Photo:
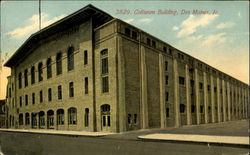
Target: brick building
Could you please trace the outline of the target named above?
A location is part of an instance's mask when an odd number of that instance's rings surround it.
[[[4,65],[11,68],[11,74],[9,78],[7,99],[9,126],[20,128],[39,128],[65,130],[76,130],[97,131],[120,132],[145,128],[162,128],[186,125],[221,122],[248,118],[249,89],[248,85],[220,71],[185,53],[147,33],[127,23],[113,17],[92,5],[89,5],[30,36],[26,41]]]

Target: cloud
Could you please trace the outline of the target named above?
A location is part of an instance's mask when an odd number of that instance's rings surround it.
[[[217,29],[221,29],[233,27],[235,24],[236,23],[231,22],[227,22],[225,23],[221,23],[216,26]]]
[[[8,35],[12,38],[19,39],[24,37],[28,35],[33,33],[39,29],[39,16],[40,15],[36,14],[34,15],[28,19],[27,20],[26,22],[30,24],[25,26],[17,28],[11,31],[6,33]],[[49,15],[44,13],[42,13],[41,18],[41,27],[43,28],[53,23],[66,16],[66,15],[63,14],[59,16],[55,17],[51,19],[49,19]]]
[[[213,15],[205,14],[207,15],[197,16],[191,15],[185,20],[181,23],[180,30],[177,34],[177,36],[178,38],[187,36],[192,34],[195,33],[198,27],[204,27],[208,25],[218,17],[218,15]]]
[[[179,30],[179,27],[175,26],[173,26],[172,30],[176,31]]]
[[[219,33],[217,34],[213,34],[207,37],[202,41],[202,45],[204,46],[208,46],[214,44],[212,43],[220,44],[225,42],[226,40],[226,36],[225,38],[226,33]]]
[[[137,20],[142,23],[149,23],[153,21],[153,19],[151,18],[144,18]]]
[[[240,10],[237,15],[240,19],[241,17],[241,15]]]
[[[123,20],[128,23],[131,23],[135,20],[133,19],[125,19],[127,20]]]

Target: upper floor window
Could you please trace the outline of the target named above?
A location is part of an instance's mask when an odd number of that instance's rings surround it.
[[[165,61],[165,71],[169,70],[168,69],[168,61]]]
[[[71,82],[69,84],[69,97],[74,97],[74,84],[75,83]]]
[[[19,99],[19,104],[21,108],[22,106],[22,96],[20,96]]]
[[[109,92],[109,80],[107,75],[106,77],[102,77],[102,91],[103,93],[108,92]]]
[[[44,102],[43,101],[43,91],[41,89],[39,93],[40,97],[40,103]]]
[[[25,87],[28,86],[28,72],[27,68],[24,72],[24,79]]]
[[[125,35],[130,37],[131,31],[129,28],[125,28]]]
[[[199,89],[201,89],[202,91],[203,87],[203,83],[200,82],[199,85]]]
[[[88,51],[86,49],[84,52],[84,65],[88,64]]]
[[[169,92],[166,92],[165,97],[166,101],[169,101]]]
[[[52,76],[52,65],[51,58],[48,58],[47,61],[46,65],[47,69],[47,79],[51,78]]]
[[[27,107],[28,103],[28,95],[25,95],[25,104]]]
[[[22,73],[21,72],[18,74],[18,78],[19,88],[22,88]]]
[[[165,46],[163,46],[163,51],[166,52],[167,52],[167,47]]]
[[[74,69],[74,49],[72,46],[68,48],[67,55],[68,69],[68,71],[70,71]]]
[[[59,100],[62,99],[62,86],[60,84],[58,87],[58,98]]]
[[[62,53],[57,53],[56,58],[56,71],[57,75],[62,74]]]
[[[180,113],[184,113],[185,111],[185,105],[184,104],[180,104]]]
[[[85,94],[88,94],[88,77],[85,77],[84,80]]]
[[[35,93],[32,93],[32,104],[35,104]]]
[[[41,81],[43,80],[43,65],[41,61],[38,65],[38,80]]]
[[[48,90],[48,101],[52,101],[52,89],[50,87]]]
[[[133,39],[137,39],[137,32],[133,31],[132,32],[132,37]]]
[[[103,56],[107,56],[108,54],[108,50],[106,49],[101,51],[101,55],[103,57],[101,60],[101,73],[103,74],[107,74],[108,72],[108,57],[105,57]]]
[[[35,68],[36,67],[32,66],[31,71],[31,84],[34,84],[35,82]]]
[[[155,47],[156,47],[156,43],[153,39],[152,41],[152,46]]]
[[[169,80],[168,76],[165,76],[165,84],[168,85],[168,80]]]
[[[151,45],[151,39],[147,38],[147,45]]]
[[[180,76],[179,79],[179,84],[184,85],[185,83],[185,78]]]

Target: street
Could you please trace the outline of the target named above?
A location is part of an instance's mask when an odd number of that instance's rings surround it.
[[[186,154],[190,155],[199,154],[213,154],[211,155],[220,154],[233,154],[231,155],[240,154],[248,154],[248,148],[243,148],[237,147],[212,145],[188,143],[167,142],[147,141],[143,141],[135,139],[120,139],[109,137],[94,137],[70,136],[54,135],[38,134],[26,133],[4,132],[0,132],[0,141],[1,151],[6,155],[54,155],[58,154],[63,155],[73,155],[77,154],[96,155],[160,155],[164,155],[168,154],[173,155],[181,155]]]

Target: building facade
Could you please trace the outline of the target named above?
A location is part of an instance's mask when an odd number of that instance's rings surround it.
[[[8,126],[14,128],[22,128],[95,131],[118,132],[148,128],[157,128],[178,127],[183,125],[215,123],[249,118],[249,86],[242,82],[177,49],[149,34],[131,25],[113,17],[93,6],[89,5],[32,35],[4,65],[11,68],[11,74],[7,88]]]

